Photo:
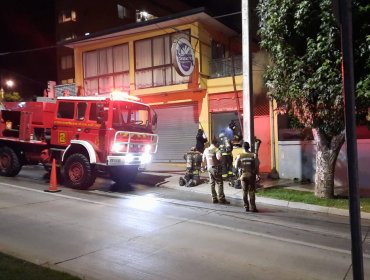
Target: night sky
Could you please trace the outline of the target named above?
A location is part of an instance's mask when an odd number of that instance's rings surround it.
[[[1,36],[0,45],[0,73],[4,84],[5,80],[10,78],[14,80],[16,85],[14,90],[20,92],[23,97],[41,96],[47,85],[47,80],[56,80],[56,52],[55,48],[35,51],[31,49],[55,46],[55,16],[54,1],[50,0],[14,0],[8,2],[2,1],[0,11],[0,32]],[[194,8],[203,6],[207,8],[213,16],[217,16],[240,11],[241,4],[241,0],[216,1],[204,0],[186,0],[185,2]],[[237,31],[241,33],[241,14],[237,15],[232,15],[219,19]]]
[[[31,51],[32,49],[55,45],[54,32],[55,21],[53,1],[47,0],[16,0],[7,2],[2,1],[0,12],[0,32],[1,36],[0,51],[0,69],[3,80],[10,78],[16,82],[15,91],[19,91],[23,97],[31,97],[34,95],[42,96],[43,91],[47,86],[47,80],[56,80],[56,61],[54,48],[40,51]],[[20,53],[18,51],[26,51]]]

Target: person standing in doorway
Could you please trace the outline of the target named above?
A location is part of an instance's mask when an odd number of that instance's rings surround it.
[[[213,139],[210,146],[204,150],[203,157],[203,162],[209,172],[209,176],[211,184],[211,188],[212,200],[213,203],[230,204],[230,202],[226,200],[224,192],[223,182],[221,174],[221,166],[220,162],[221,156],[221,152],[218,148],[218,141],[215,139]],[[216,183],[218,187],[218,191],[217,193],[215,187]]]

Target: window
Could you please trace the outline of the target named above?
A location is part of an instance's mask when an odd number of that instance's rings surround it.
[[[149,123],[149,108],[146,106],[141,104],[122,102],[118,102],[113,105],[113,128],[119,129],[123,129],[127,127],[139,127],[141,128],[148,127]]]
[[[171,50],[171,44],[176,38],[187,36],[189,40],[189,30],[184,33],[173,33],[168,35],[156,37],[135,42],[135,81],[137,89],[144,88],[161,86],[185,83],[189,82],[189,77],[181,77],[176,71],[172,63]]]
[[[73,68],[73,56],[71,55],[67,55],[69,56],[65,56],[61,57],[61,69],[63,69],[64,70]]]
[[[92,103],[90,109],[89,116],[89,120],[91,120],[96,121],[97,119],[97,105],[96,103]]]
[[[76,13],[74,10],[69,10],[71,11],[63,11],[59,13],[58,19],[59,23],[62,23],[72,21],[76,21],[77,18]]]
[[[141,22],[146,21],[157,18],[157,17],[143,10],[136,10],[136,22]]]
[[[77,35],[75,33],[71,32],[69,33],[62,34],[61,37],[60,35],[61,40],[69,40],[77,38]]]
[[[70,102],[60,102],[58,108],[58,114],[57,112],[58,118],[73,119],[74,115],[74,103]]]
[[[72,77],[71,79],[67,79],[61,80],[61,84],[70,84],[74,83],[74,79]]]
[[[92,95],[108,93],[115,89],[117,90],[128,91],[130,87],[129,74],[129,53],[127,43],[122,45],[101,49],[94,51],[83,53],[84,73],[84,86],[86,95]]]
[[[84,121],[85,119],[85,114],[87,106],[87,103],[85,102],[79,102],[77,105],[77,120]]]
[[[117,8],[118,18],[122,19],[127,18],[129,18],[129,13],[127,12],[129,12],[127,8],[119,4],[117,4]]]

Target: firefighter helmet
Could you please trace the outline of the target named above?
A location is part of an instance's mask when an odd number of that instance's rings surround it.
[[[179,185],[181,186],[185,186],[186,184],[186,182],[184,178],[182,177],[180,177],[179,180]]]

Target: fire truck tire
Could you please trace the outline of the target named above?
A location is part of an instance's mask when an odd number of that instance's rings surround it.
[[[0,147],[0,175],[2,176],[9,177],[13,177],[17,175],[20,171],[21,170],[21,166],[20,161],[17,155],[12,148],[5,146],[4,147]]]
[[[66,187],[78,189],[87,189],[95,183],[96,176],[92,167],[88,159],[82,154],[73,154],[67,159],[63,167],[63,172],[64,184]]]

